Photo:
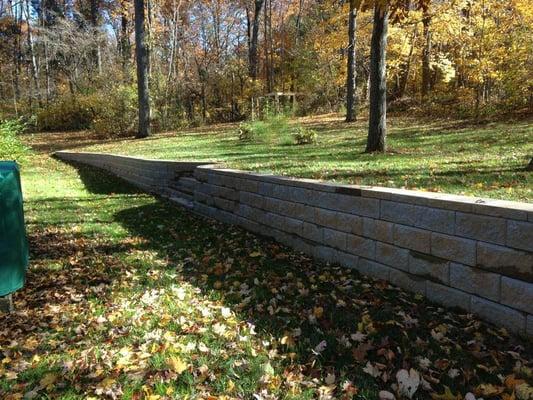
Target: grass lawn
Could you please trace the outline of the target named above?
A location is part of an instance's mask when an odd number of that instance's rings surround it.
[[[380,390],[407,394],[407,384],[398,384],[396,373],[405,369],[417,383],[413,398],[462,399],[470,391],[478,398],[530,399],[533,391],[533,343],[510,336],[507,332],[479,321],[467,314],[446,310],[381,281],[365,278],[350,270],[319,264],[272,241],[196,216],[166,201],[148,196],[118,180],[93,169],[62,164],[39,152],[30,156],[22,171],[32,261],[26,287],[14,295],[17,313],[0,316],[0,399],[208,399],[376,399]]]
[[[339,116],[327,115],[299,120],[306,126],[316,129],[319,134],[319,142],[315,145],[283,145],[282,141],[251,143],[239,142],[235,125],[220,125],[156,135],[146,140],[118,140],[90,145],[90,138],[83,150],[108,152],[168,159],[221,161],[231,167],[240,169],[272,172],[278,174],[370,185],[396,187],[523,201],[533,201],[533,173],[523,171],[533,154],[533,125],[531,121],[524,121],[478,125],[463,121],[445,120],[428,121],[392,116],[389,120],[390,129],[388,142],[392,152],[385,155],[362,154],[366,141],[367,120],[362,120],[353,124],[345,124]]]

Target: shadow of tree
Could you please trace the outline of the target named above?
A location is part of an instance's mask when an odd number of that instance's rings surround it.
[[[30,317],[38,324],[48,324],[49,314],[39,315],[39,308],[46,303],[68,307],[73,298],[83,298],[77,307],[82,310],[86,305],[84,296],[95,296],[93,292],[98,285],[121,279],[121,267],[114,254],[148,250],[164,262],[156,267],[170,269],[199,289],[203,296],[221,301],[237,313],[238,317],[254,325],[258,335],[269,349],[280,356],[280,368],[285,377],[295,373],[301,374],[304,380],[322,379],[329,373],[354,382],[360,390],[360,398],[375,398],[379,389],[389,390],[395,374],[399,369],[412,367],[422,372],[419,360],[428,359],[433,364],[422,373],[435,391],[442,393],[447,385],[454,393],[470,391],[480,383],[500,384],[498,374],[505,376],[512,372],[518,353],[526,360],[533,349],[528,343],[498,332],[495,328],[459,311],[452,312],[383,282],[363,277],[354,271],[320,263],[266,238],[198,216],[165,200],[156,199],[144,205],[131,207],[119,196],[121,202],[108,220],[121,225],[129,238],[137,238],[133,243],[127,240],[111,245],[105,244],[105,236],[96,239],[87,233],[66,234],[52,225],[31,235],[32,251],[39,266],[29,277]],[[104,198],[106,194],[142,195],[138,189],[99,170],[73,163],[87,190]],[[55,263],[67,264],[70,269],[49,277],[49,266]],[[52,197],[41,201],[59,207],[67,206],[69,199],[60,200]],[[25,318],[17,325],[26,332],[27,338],[32,332],[31,321]],[[452,378],[448,371],[454,368],[463,371],[460,379]],[[81,222],[85,218],[75,209],[69,210],[65,214],[73,213]],[[414,398],[428,398],[429,392],[420,391]],[[378,377],[374,378],[368,374],[368,361]],[[136,284],[141,291],[144,280],[139,279]],[[341,384],[336,393],[340,398]]]
[[[240,317],[255,325],[260,335],[275,344],[276,351],[285,354],[288,366],[295,367],[309,379],[323,377],[326,372],[332,372],[351,380],[365,391],[386,388],[394,378],[388,373],[381,375],[381,380],[372,378],[363,370],[368,360],[391,372],[410,367],[416,368],[420,358],[445,359],[465,370],[476,371],[465,381],[459,382],[448,376],[446,370],[430,372],[441,392],[442,384],[458,390],[465,386],[471,387],[480,382],[497,382],[496,373],[475,369],[479,361],[467,348],[456,348],[450,355],[450,347],[441,343],[432,336],[444,323],[447,335],[455,343],[466,343],[477,335],[490,329],[487,325],[457,310],[451,312],[381,281],[377,281],[360,276],[357,272],[334,266],[322,264],[266,238],[251,234],[237,227],[232,227],[194,215],[166,201],[159,201],[149,205],[121,210],[114,216],[128,231],[145,239],[146,246],[168,261],[168,267],[177,269],[185,279],[200,289],[203,294],[220,300],[237,312]],[[484,335],[488,347],[497,346],[501,349],[517,349],[515,339],[502,340],[490,335]],[[515,360],[503,355],[497,357],[500,371],[512,368]],[[487,365],[493,362],[483,355],[483,362]],[[359,341],[359,335],[363,335],[370,340]],[[139,214],[144,220],[139,224]]]
[[[117,180],[118,178],[108,173],[104,173],[100,170],[96,168],[90,168],[83,164],[72,161],[68,161],[60,160],[64,163],[71,166],[76,169],[87,190],[91,193],[96,194],[129,194],[133,195],[138,194],[143,194],[144,192],[135,186],[128,184],[117,184]]]

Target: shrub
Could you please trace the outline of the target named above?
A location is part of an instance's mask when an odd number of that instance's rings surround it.
[[[0,160],[9,160],[24,161],[25,157],[29,151],[29,147],[26,146],[20,141],[19,136],[26,128],[26,124],[19,119],[0,121]]]
[[[59,97],[37,113],[37,129],[44,131],[63,131],[87,129],[90,127],[93,117],[95,111],[92,104],[89,103],[84,96],[77,96],[67,95]]]
[[[238,137],[240,141],[249,141],[253,140],[254,136],[254,134],[253,125],[249,123],[243,122],[241,123],[240,123],[237,131]]]
[[[63,95],[38,112],[37,119],[37,129],[44,131],[64,131],[90,129],[103,136],[118,136],[134,132],[137,119],[136,91],[133,86],[126,86],[123,85],[89,94],[81,94],[76,96],[68,95]]]
[[[130,86],[119,86],[104,94],[100,93],[94,95],[95,112],[90,127],[95,133],[105,136],[121,136],[135,132],[137,121],[137,97],[135,89]]]
[[[300,126],[299,126],[293,134],[293,136],[294,140],[297,145],[312,144],[317,143],[318,135],[316,131],[311,129]]]
[[[291,128],[288,117],[281,115],[269,115],[263,120],[259,120],[251,122],[244,122],[240,124],[237,132],[240,140],[245,141],[257,141],[265,143],[286,143],[287,141],[291,142]]]

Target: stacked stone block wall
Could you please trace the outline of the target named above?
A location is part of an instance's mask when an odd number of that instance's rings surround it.
[[[342,265],[378,279],[383,279],[403,288],[422,295],[442,305],[458,307],[519,334],[533,337],[533,204],[479,199],[469,197],[395,189],[353,186],[245,172],[192,163],[135,159],[127,157],[81,153],[58,153],[58,157],[103,168],[142,187],[165,195],[165,186],[180,171],[190,171],[195,179],[193,208],[195,212],[272,238],[323,261]]]

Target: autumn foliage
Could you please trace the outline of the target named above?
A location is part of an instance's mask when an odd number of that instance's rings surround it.
[[[171,129],[184,125],[241,120],[251,116],[251,101],[273,91],[298,93],[296,113],[303,114],[342,110],[345,106],[348,47],[348,2],[304,0],[218,1],[155,0],[147,3],[147,28],[150,65],[149,73],[153,124],[154,129]],[[387,50],[387,95],[390,111],[408,111],[427,115],[492,116],[512,112],[531,112],[533,105],[532,87],[533,15],[528,0],[424,1],[417,2],[390,2],[391,18]],[[38,120],[42,129],[102,128],[111,125],[116,132],[134,132],[132,117],[113,123],[124,115],[120,109],[108,112],[118,101],[125,108],[123,93],[135,87],[135,75],[132,4],[125,1],[80,0],[66,6],[59,2],[25,2],[18,8],[3,0],[0,10],[0,116],[33,115],[47,116]],[[373,2],[358,2],[356,38],[356,105],[362,111],[367,103]],[[100,94],[104,94],[104,104],[92,105]],[[89,111],[70,109],[88,103]],[[258,32],[254,47],[254,26]],[[55,114],[56,121],[50,122],[51,114]]]

